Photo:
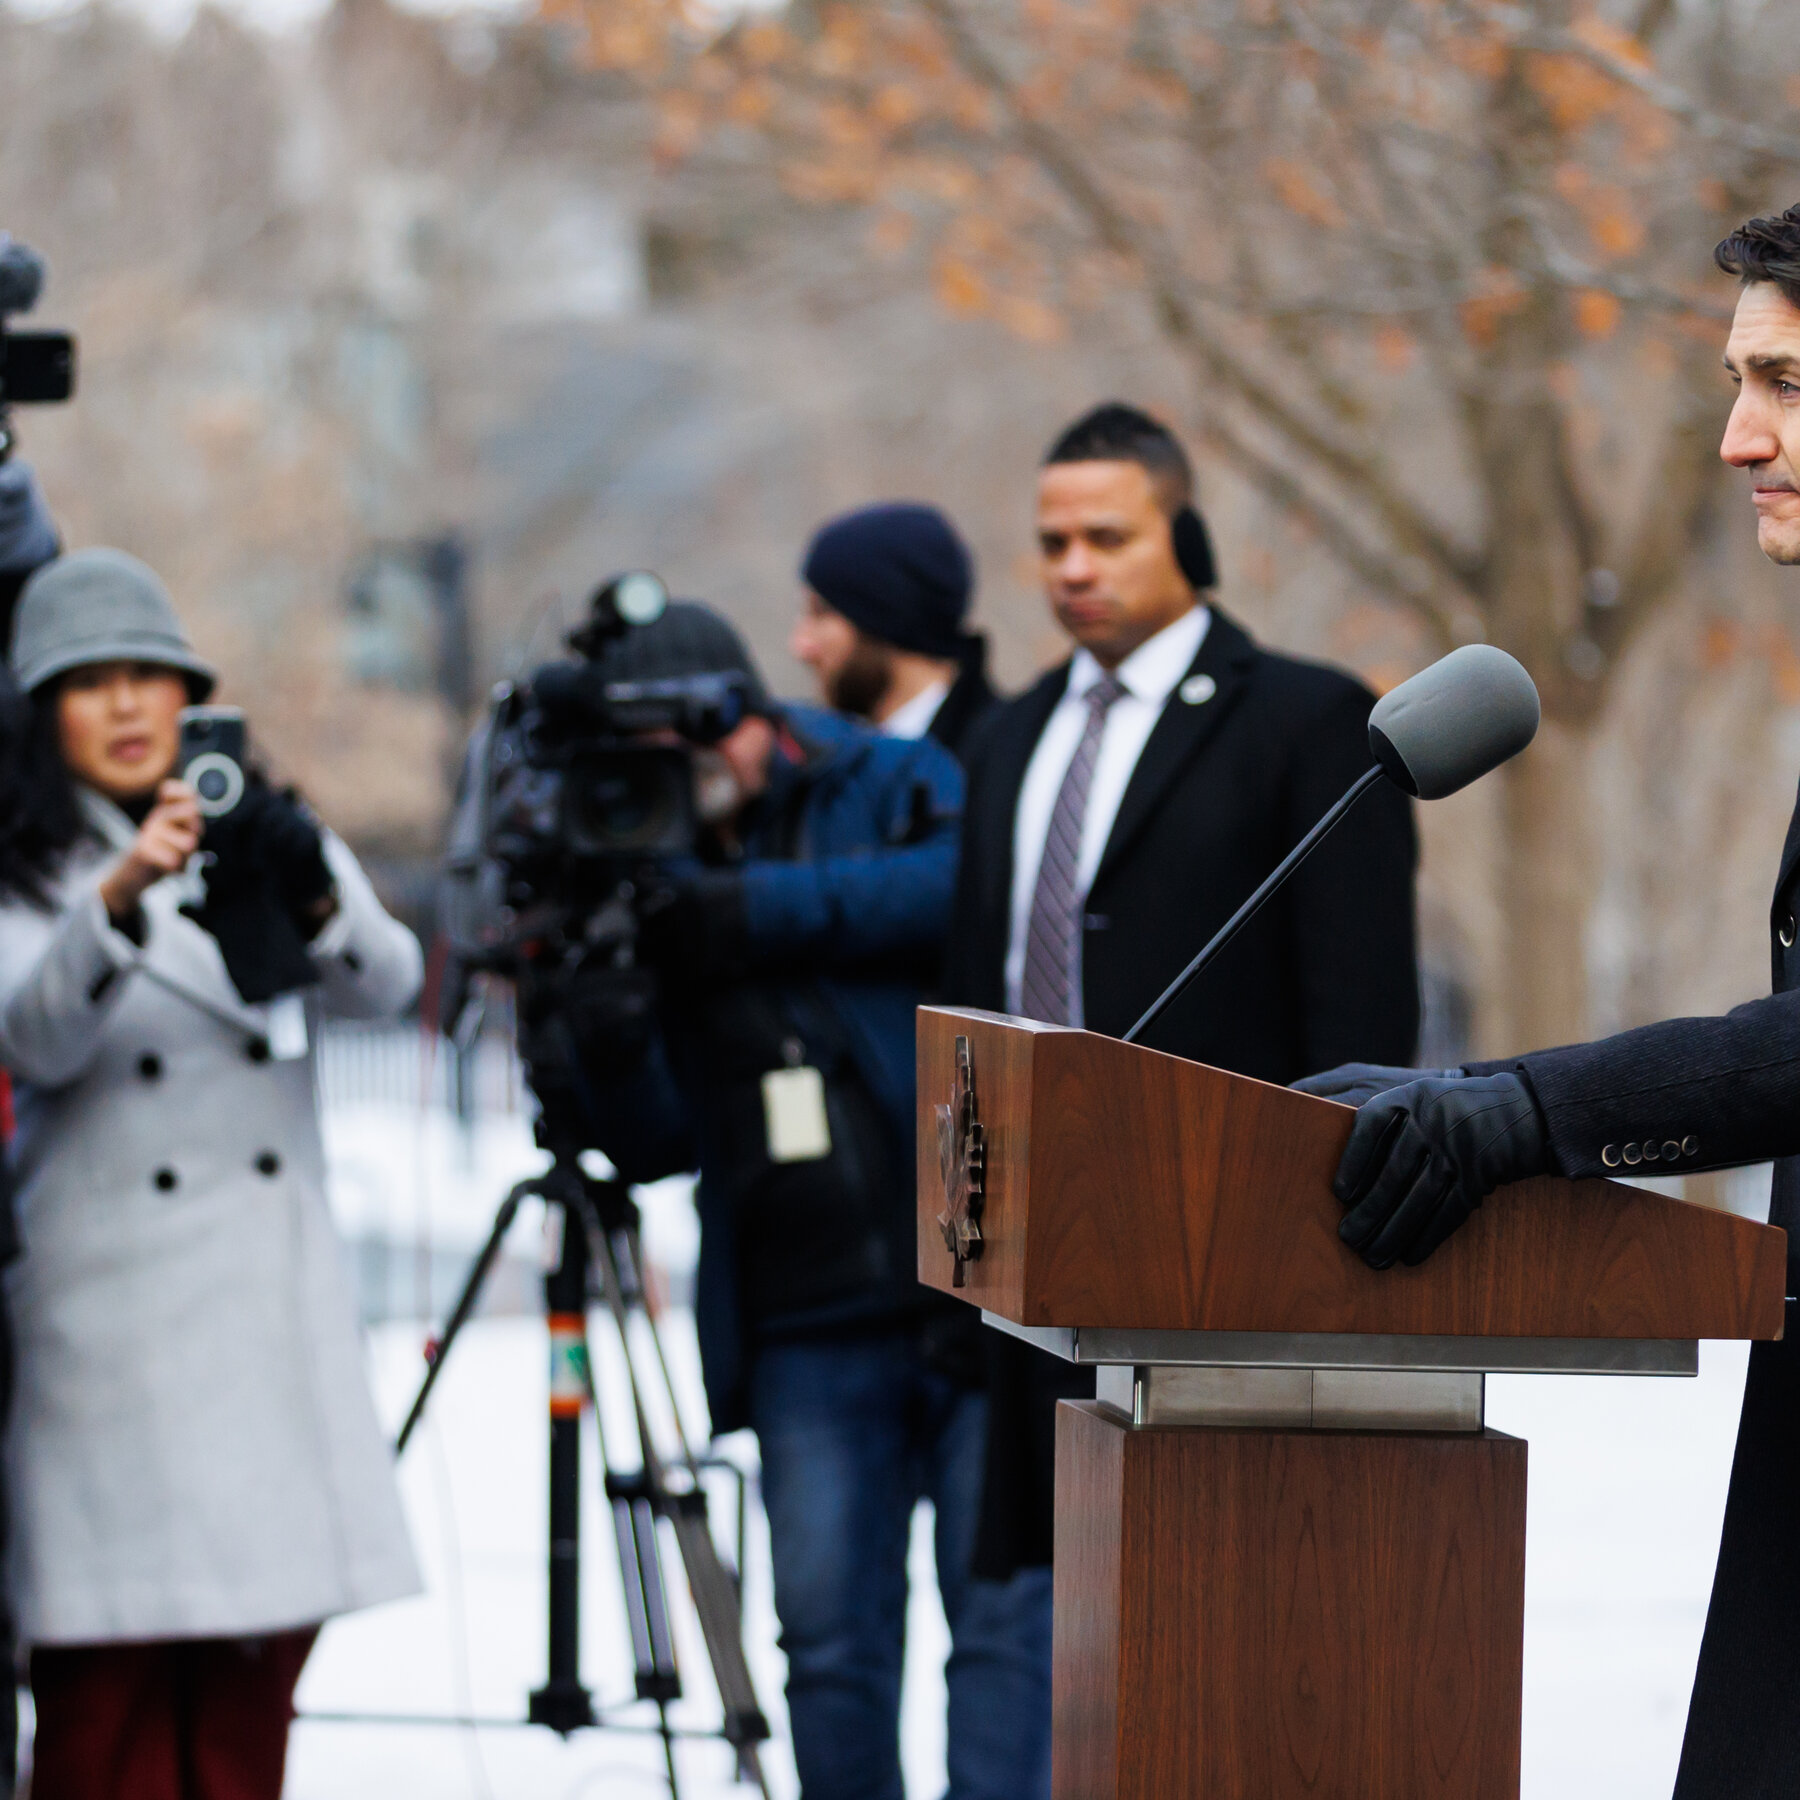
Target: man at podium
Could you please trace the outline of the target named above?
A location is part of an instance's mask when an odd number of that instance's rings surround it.
[[[1037,524],[1046,596],[1075,653],[988,721],[971,756],[962,866],[945,989],[947,1001],[1120,1035],[1369,761],[1366,724],[1374,696],[1346,673],[1268,653],[1212,602],[1216,570],[1184,450],[1169,431],[1140,410],[1109,403],[1078,420],[1052,446],[1039,473]],[[1418,1028],[1413,907],[1415,840],[1409,800],[1386,784],[1375,792],[1151,1033],[1151,1046],[1279,1084],[1353,1058],[1412,1055]],[[976,1572],[1041,1584],[1041,1649],[1048,1688],[1055,1401],[1093,1395],[1093,1375],[991,1333],[989,1463]]]
[[[1677,1174],[1777,1159],[1770,1221],[1789,1233],[1786,1337],[1752,1345],[1719,1556],[1677,1779],[1674,1800],[1789,1800],[1800,1791],[1800,1668],[1793,1649],[1800,1605],[1800,1199],[1800,807],[1783,846],[1770,923],[1773,994],[1720,1017],[1670,1020],[1598,1041],[1439,1072],[1354,1066],[1296,1084],[1316,1094],[1363,1103],[1334,1184],[1347,1211],[1339,1233],[1375,1267],[1424,1261],[1497,1187],[1535,1175]],[[1719,455],[1747,475],[1762,549],[1775,563],[1800,567],[1800,205],[1776,217],[1751,219],[1717,246],[1715,261],[1742,286],[1723,362],[1737,390]]]

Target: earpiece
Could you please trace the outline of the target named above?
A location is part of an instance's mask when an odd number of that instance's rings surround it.
[[[1185,578],[1196,591],[1203,591],[1216,585],[1217,575],[1209,534],[1197,510],[1191,505],[1183,505],[1171,518],[1171,538],[1174,555]]]

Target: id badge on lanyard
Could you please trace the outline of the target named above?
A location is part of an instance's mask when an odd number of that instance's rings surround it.
[[[789,1039],[784,1048],[788,1066],[765,1073],[761,1080],[768,1157],[773,1164],[820,1160],[830,1154],[831,1142],[822,1071],[803,1062],[803,1048],[797,1039]]]

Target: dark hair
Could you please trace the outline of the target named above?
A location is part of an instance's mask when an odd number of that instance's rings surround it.
[[[1050,447],[1043,465],[1097,461],[1127,461],[1143,467],[1157,488],[1166,510],[1172,515],[1193,499],[1192,465],[1179,441],[1167,428],[1144,411],[1119,401],[1098,405],[1066,428]]]
[[[1800,204],[1777,215],[1755,217],[1743,223],[1716,246],[1713,259],[1722,272],[1739,277],[1743,285],[1766,281],[1775,284],[1789,303],[1800,309]]]
[[[9,679],[0,674],[0,899],[20,899],[44,908],[51,904],[50,887],[70,850],[87,830],[74,784],[61,753],[55,705],[58,682],[49,682],[29,696],[21,694]]]

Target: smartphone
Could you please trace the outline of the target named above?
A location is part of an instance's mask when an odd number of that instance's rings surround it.
[[[244,711],[236,707],[208,705],[187,707],[179,714],[180,734],[178,774],[196,793],[202,814],[209,819],[224,817],[241,802],[245,789],[246,731]]]
[[[74,392],[76,367],[76,341],[69,333],[49,331],[16,332],[0,330],[0,404],[55,404],[68,401]]]

